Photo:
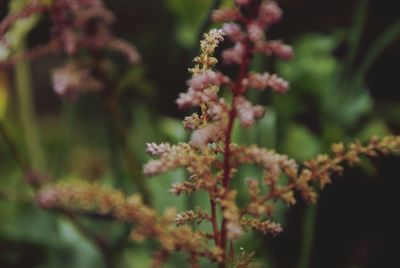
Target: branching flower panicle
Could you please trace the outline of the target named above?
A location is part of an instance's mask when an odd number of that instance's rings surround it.
[[[246,231],[255,230],[265,234],[276,235],[283,231],[281,225],[272,221],[277,201],[290,205],[296,204],[296,190],[306,201],[315,202],[317,197],[316,183],[322,188],[331,181],[331,176],[342,173],[342,165],[358,163],[360,155],[374,156],[383,153],[399,152],[399,138],[394,136],[382,139],[374,138],[368,145],[363,146],[359,143],[351,144],[347,152],[342,144],[333,145],[334,156],[321,155],[300,165],[285,155],[253,145],[248,147],[235,144],[231,139],[233,126],[237,118],[242,126],[248,128],[264,115],[264,107],[252,104],[244,95],[250,89],[261,90],[271,89],[278,93],[286,93],[290,84],[276,74],[250,72],[250,64],[254,55],[259,53],[269,57],[274,56],[286,61],[294,56],[292,49],[280,40],[267,40],[265,33],[266,28],[282,19],[282,11],[274,1],[236,0],[235,6],[214,11],[212,17],[216,23],[223,23],[221,30],[214,29],[205,35],[200,44],[201,54],[194,59],[195,65],[190,71],[192,76],[188,81],[188,91],[180,94],[176,102],[179,108],[198,108],[198,112],[186,117],[183,122],[185,129],[191,132],[190,141],[176,145],[148,144],[148,153],[159,158],[148,162],[144,167],[144,173],[151,176],[181,167],[185,168],[188,173],[188,180],[173,185],[170,192],[177,195],[184,193],[190,194],[196,191],[206,191],[210,198],[210,211],[206,213],[202,210],[181,212],[176,215],[176,225],[210,222],[213,232],[211,236],[204,236],[211,240],[222,254],[222,258],[218,259],[220,268],[233,261],[233,246],[228,254],[227,242],[233,243]],[[249,201],[243,206],[239,206],[236,200],[237,190],[229,188],[231,180],[241,180],[234,175],[241,165],[255,164],[264,171],[262,178],[247,178]],[[213,55],[217,46],[227,38],[233,45],[221,52],[222,64],[236,66],[238,71],[234,76],[215,69],[218,59]],[[230,104],[220,94],[221,89],[226,89],[232,96]],[[217,219],[217,209],[221,210],[221,219]],[[197,229],[193,233],[203,233]],[[194,252],[188,252],[192,257]]]
[[[79,59],[79,52],[88,51],[94,54],[106,50],[116,51],[124,55],[127,60],[130,64],[136,64],[140,60],[140,56],[135,47],[125,41],[114,36],[111,32],[110,27],[114,20],[114,16],[103,4],[101,0],[87,0],[83,1],[69,0],[61,0],[47,1],[35,0],[28,3],[20,11],[12,13],[5,18],[0,24],[0,46],[9,51],[7,58],[4,59],[0,58],[0,69],[10,67],[22,61],[33,60],[49,55],[59,53],[64,53],[73,58],[72,62],[68,62],[62,67],[56,69],[53,73],[53,87],[56,94],[69,99],[75,99],[80,92],[88,92],[97,91],[102,89],[101,81],[94,75],[92,69],[94,65],[107,65],[103,62],[96,62]],[[36,14],[49,14],[51,20],[50,41],[46,44],[30,49],[18,54],[14,50],[12,46],[12,38],[7,30],[20,20],[33,16]],[[82,88],[82,83],[87,86]]]
[[[122,192],[94,183],[82,181],[69,181],[47,185],[38,192],[37,203],[45,209],[64,209],[78,212],[93,211],[123,221],[134,223],[130,238],[138,242],[148,239],[158,240],[160,249],[154,256],[152,267],[161,267],[175,250],[187,253],[191,267],[198,267],[198,258],[205,258],[221,267],[256,267],[252,261],[253,253],[235,253],[235,245],[245,232],[255,231],[266,235],[277,236],[284,229],[275,219],[277,204],[295,205],[299,196],[307,202],[316,202],[319,190],[331,182],[332,177],[342,174],[344,166],[358,164],[363,156],[371,157],[392,153],[400,154],[400,136],[374,137],[365,146],[358,141],[346,146],[342,143],[334,144],[331,155],[323,154],[303,163],[298,163],[289,157],[274,150],[252,145],[246,146],[235,143],[232,139],[233,125],[238,124],[245,128],[250,128],[261,118],[268,115],[263,106],[251,102],[245,94],[251,90],[262,91],[271,90],[275,93],[283,94],[289,90],[289,82],[276,74],[267,72],[258,73],[250,70],[252,59],[258,54],[286,61],[294,56],[292,48],[279,40],[269,40],[265,34],[269,27],[282,19],[282,11],[274,0],[235,0],[235,6],[214,11],[212,17],[215,23],[222,23],[221,28],[209,30],[200,43],[200,55],[194,59],[194,67],[189,70],[191,77],[187,82],[188,90],[180,94],[175,103],[182,109],[194,108],[196,112],[184,118],[183,125],[190,134],[190,140],[173,145],[168,143],[147,143],[146,152],[153,158],[144,165],[143,172],[146,176],[154,176],[180,168],[186,171],[188,179],[171,185],[169,193],[175,195],[203,192],[209,197],[209,206],[179,212],[172,208],[160,212],[144,204],[140,195],[136,194],[127,197]],[[107,48],[121,51],[132,64],[140,60],[136,50],[127,43],[112,36],[108,28],[114,17],[98,0],[56,0],[47,5],[42,1],[33,1],[23,10],[6,18],[0,25],[0,37],[18,19],[45,12],[49,13],[53,22],[51,43],[21,55],[15,55],[0,63],[0,67],[14,64],[19,61],[61,51],[69,55],[76,55],[80,49],[87,49],[95,53]],[[53,72],[53,81],[56,93],[69,98],[75,98],[82,83],[86,85],[86,91],[96,92],[103,89],[102,83],[92,75],[90,67],[93,62],[73,61]],[[260,177],[240,177],[238,171],[245,165],[254,165],[262,171]],[[247,197],[241,204],[236,198],[242,189],[233,189],[232,180],[244,180]],[[102,61],[95,61],[99,72],[108,65]],[[223,44],[230,47],[224,47],[216,57],[217,47]]]

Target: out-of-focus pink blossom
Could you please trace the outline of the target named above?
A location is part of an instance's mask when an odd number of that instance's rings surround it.
[[[222,29],[225,33],[226,36],[233,41],[236,42],[242,41],[245,35],[241,29],[241,27],[236,23],[225,23],[222,28]]]
[[[283,43],[282,41],[278,40],[274,41],[262,42],[260,42],[256,44],[256,50],[267,55],[267,56],[271,56],[274,55],[286,61],[292,58],[293,58],[294,54],[292,47]]]
[[[247,128],[252,126],[255,122],[257,119],[261,118],[264,114],[264,109],[262,106],[258,105],[254,106],[242,96],[240,96],[236,98],[234,103],[236,112],[240,122],[242,126]]]
[[[243,44],[239,42],[237,42],[234,47],[231,48],[224,51],[223,50],[222,57],[223,59],[225,64],[241,64],[243,59],[243,56],[245,52],[245,48]]]
[[[247,88],[252,88],[260,90],[264,90],[269,87],[273,89],[273,90],[277,92],[282,93],[287,91],[289,87],[289,83],[285,80],[279,77],[275,74],[270,74],[266,72],[266,73],[261,74],[257,73],[250,73],[247,78],[246,77],[243,81],[243,85]]]
[[[168,143],[163,143],[159,144],[153,143],[147,143],[146,146],[146,152],[152,156],[160,156],[164,154],[169,152],[171,149],[171,145]]]
[[[263,40],[264,38],[264,31],[262,26],[255,22],[251,23],[247,26],[247,28],[248,36],[251,41],[255,43]]]
[[[204,148],[207,144],[211,142],[215,142],[220,140],[224,137],[224,133],[223,129],[220,125],[215,124],[200,128],[194,131],[191,136],[190,143],[193,147],[198,148]]]
[[[218,9],[213,11],[212,16],[212,21],[216,23],[221,23],[229,21],[234,21],[238,18],[239,14],[237,10],[229,8],[221,8],[223,9]]]
[[[76,65],[77,64],[70,63],[63,67],[55,69],[52,76],[53,88],[56,94],[71,100],[74,100],[80,93],[85,92],[93,92],[101,90],[102,86],[101,82],[96,79],[90,74],[90,70],[87,68],[83,68]]]
[[[282,11],[278,5],[273,1],[264,1],[261,5],[260,10],[258,21],[263,25],[270,25],[277,22],[281,19],[282,15]]]
[[[235,0],[235,3],[238,5],[244,5],[248,4],[253,0]]]
[[[211,70],[207,70],[197,74],[193,75],[193,77],[187,82],[188,86],[194,89],[195,90],[202,90],[207,87],[211,85],[215,85],[219,86],[223,84],[225,82],[227,82],[227,78],[219,72],[215,72]]]

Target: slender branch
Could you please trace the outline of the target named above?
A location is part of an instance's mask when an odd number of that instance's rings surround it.
[[[214,241],[216,246],[220,246],[220,242],[219,233],[217,222],[216,208],[216,204],[214,200],[212,198],[210,194],[211,213],[211,219],[213,230]]]
[[[115,127],[118,142],[121,148],[123,157],[129,171],[134,178],[137,185],[139,191],[143,198],[144,204],[150,204],[151,198],[151,194],[149,190],[142,174],[141,173],[141,167],[138,161],[130,148],[128,140],[128,130],[124,121],[121,110],[118,104],[115,96],[112,96],[110,100],[103,98],[103,102],[112,119],[113,123]]]
[[[303,231],[302,244],[300,252],[298,266],[296,267],[302,268],[306,268],[310,266],[310,262],[313,246],[317,211],[317,207],[314,203],[314,205],[308,206],[305,211],[304,215],[303,224]]]

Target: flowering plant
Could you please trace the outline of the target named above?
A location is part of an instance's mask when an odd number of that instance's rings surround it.
[[[247,94],[254,90],[261,92],[270,90],[284,95],[289,89],[289,82],[271,72],[257,73],[252,70],[252,61],[256,55],[278,58],[286,62],[295,56],[291,47],[280,40],[270,40],[266,34],[267,29],[282,18],[282,11],[274,0],[236,0],[234,6],[221,8],[212,12],[212,21],[223,25],[206,33],[200,44],[200,55],[194,59],[195,66],[190,69],[191,77],[187,82],[188,90],[180,94],[176,102],[180,109],[193,109],[195,113],[183,119],[183,126],[190,134],[190,140],[173,145],[169,143],[148,143],[146,152],[154,158],[142,167],[144,175],[153,176],[183,167],[187,174],[187,179],[173,184],[168,192],[176,196],[198,192],[206,194],[210,205],[183,211],[171,208],[160,213],[152,207],[143,185],[139,187],[140,193],[127,196],[119,190],[105,187],[98,183],[78,180],[57,183],[40,181],[28,176],[38,190],[34,195],[39,206],[59,212],[73,219],[75,214],[83,214],[89,211],[129,223],[130,236],[135,242],[150,239],[158,241],[159,249],[154,256],[152,267],[161,267],[175,251],[185,252],[191,267],[199,267],[202,259],[206,259],[222,267],[257,267],[252,258],[257,252],[238,252],[238,243],[245,232],[254,231],[273,236],[279,235],[284,229],[275,216],[278,204],[294,205],[299,198],[311,203],[316,202],[319,190],[326,186],[334,175],[341,175],[345,165],[357,165],[363,156],[372,157],[392,153],[400,153],[400,136],[373,137],[367,145],[357,141],[347,146],[340,142],[332,145],[332,155],[322,154],[303,163],[298,163],[287,155],[278,153],[272,148],[263,148],[255,144],[247,146],[235,142],[232,133],[236,124],[249,129],[261,118],[268,115],[263,106],[251,103]],[[84,83],[88,92],[104,92],[108,85],[106,77],[108,62],[97,54],[106,48],[121,51],[131,63],[137,63],[139,56],[135,49],[123,41],[112,36],[108,28],[113,18],[100,1],[93,0],[87,1],[57,0],[50,4],[45,1],[33,1],[23,10],[6,18],[0,25],[1,35],[17,20],[37,13],[50,12],[52,20],[52,35],[49,44],[18,55],[12,55],[0,65],[5,68],[26,60],[56,52],[64,52],[75,57],[79,50],[88,50],[91,55],[90,60],[78,58],[53,72],[54,89],[57,94],[75,100]],[[239,171],[245,165],[256,165],[261,171],[259,176],[241,177]],[[103,240],[84,230],[99,247],[106,257],[108,249]],[[246,195],[238,201],[243,192],[234,182],[244,182]],[[122,128],[122,148],[128,144]],[[127,159],[132,159],[126,151]]]

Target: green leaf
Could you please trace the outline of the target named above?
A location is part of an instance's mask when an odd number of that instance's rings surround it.
[[[308,129],[304,127],[299,125],[293,124],[288,128],[287,133],[284,139],[283,145],[283,149],[285,153],[286,153],[295,159],[299,161],[307,160],[307,159],[311,158],[320,152],[321,146],[318,140]]]
[[[381,137],[392,134],[390,132],[389,128],[383,119],[375,119],[368,122],[368,124],[356,135],[362,140],[369,140],[372,136],[376,135]]]

